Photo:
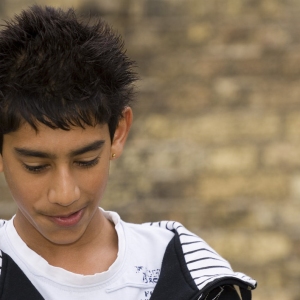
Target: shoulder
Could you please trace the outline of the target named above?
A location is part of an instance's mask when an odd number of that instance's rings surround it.
[[[125,235],[129,236],[132,243],[147,247],[154,248],[159,246],[166,248],[171,239],[174,237],[174,232],[159,227],[153,226],[153,227],[146,224],[137,224],[122,222],[125,231]]]
[[[4,252],[0,250],[0,299],[15,300],[20,299],[24,299],[24,295],[26,295],[26,299],[43,300],[43,298],[31,282],[26,276],[20,268],[14,261],[11,257]],[[17,284],[18,288],[16,290],[16,278],[17,280]]]
[[[114,224],[117,231],[124,232],[125,237],[129,238],[131,243],[137,243],[141,246],[146,245],[150,243],[153,247],[158,244],[165,244],[169,242],[174,235],[172,231],[164,229],[166,228],[161,228],[158,226],[150,226],[147,224],[142,224],[128,223],[121,219],[118,213],[111,211],[106,211],[100,208],[105,217],[109,220]]]
[[[249,295],[250,291],[256,287],[256,281],[242,273],[233,271],[228,261],[223,258],[202,239],[187,229],[180,223],[172,221],[161,221],[163,222],[148,223],[143,226],[157,227],[174,233],[174,236],[168,245],[166,249],[162,265],[162,269],[161,276],[153,295],[153,300],[160,299],[161,295],[167,296],[173,295],[175,298],[183,293],[182,297],[190,293],[191,297],[194,295],[214,295],[213,299],[219,295],[237,294],[230,286],[236,285],[240,287]],[[170,282],[177,282],[176,289]],[[219,292],[215,295],[213,294]]]
[[[164,222],[160,222],[144,223],[140,224],[128,223],[124,222],[128,228],[129,228],[134,231],[144,233],[146,232],[147,233],[150,235],[163,235],[174,236],[174,233],[172,229],[170,227],[170,229],[164,226]]]

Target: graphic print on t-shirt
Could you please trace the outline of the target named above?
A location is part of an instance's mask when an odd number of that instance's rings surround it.
[[[152,283],[156,284],[158,281],[160,274],[160,269],[147,269],[147,267],[141,266],[136,266],[136,273],[140,274],[142,275],[142,279],[143,283]]]

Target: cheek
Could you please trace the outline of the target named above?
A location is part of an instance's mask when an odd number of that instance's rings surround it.
[[[20,205],[24,207],[29,206],[36,202],[37,200],[41,198],[41,185],[37,183],[36,185],[34,181],[29,182],[21,180],[15,180],[15,178],[12,182],[8,176],[7,181],[7,183],[13,198],[18,205],[19,206]]]
[[[98,168],[89,174],[85,176],[82,176],[81,180],[78,181],[81,192],[96,200],[100,200],[103,194],[106,187],[107,182],[108,178],[109,170],[106,166],[105,168],[101,167],[102,168]]]
[[[16,203],[24,207],[29,205],[33,203],[35,199],[39,199],[41,195],[42,183],[31,179],[26,176],[23,171],[13,167],[11,168],[4,168],[4,173],[6,180],[8,186],[12,196]]]

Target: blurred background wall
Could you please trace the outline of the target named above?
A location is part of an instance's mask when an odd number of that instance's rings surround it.
[[[244,272],[258,280],[258,288],[254,295],[255,300],[270,299],[299,300],[300,259],[300,28],[300,0],[118,0],[53,1],[0,0],[0,18],[11,17],[29,4],[35,3],[67,7],[72,5],[85,15],[93,17],[101,15],[124,37],[129,56],[136,60],[141,80],[137,85],[137,101],[134,107],[135,122],[123,157],[112,163],[111,178],[102,206],[106,209],[118,211],[126,221],[141,222],[170,219],[179,221],[208,241],[214,248],[231,262],[234,269]],[[8,218],[16,211],[2,175],[0,182],[0,217]]]

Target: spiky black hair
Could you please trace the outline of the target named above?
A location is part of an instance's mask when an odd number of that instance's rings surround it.
[[[66,11],[49,7],[44,8],[34,5],[7,22],[0,34],[0,149],[2,149],[3,135],[17,130],[22,122],[27,122],[36,130],[39,122],[53,128],[68,130],[73,126],[95,125],[101,123],[108,123],[111,139],[126,106],[130,105],[133,93],[133,83],[137,78],[133,70],[134,62],[128,58],[125,52],[122,39],[101,19],[94,25],[79,19],[72,8]]]

